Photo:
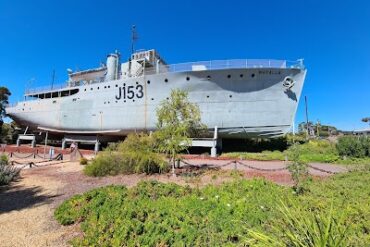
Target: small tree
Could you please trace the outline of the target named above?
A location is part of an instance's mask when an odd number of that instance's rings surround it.
[[[172,162],[172,171],[174,176],[175,163],[178,158],[178,153],[187,149],[190,144],[190,137],[195,135],[200,130],[205,128],[201,123],[200,110],[198,106],[188,100],[188,93],[177,89],[172,91],[169,99],[162,102],[157,110],[157,117],[158,121],[157,126],[158,131],[155,132],[155,136],[158,141],[158,151],[166,154],[170,158],[170,162]]]
[[[11,95],[10,91],[7,89],[9,88],[3,87],[1,85],[0,90],[0,131],[3,123],[3,117],[5,117],[6,116],[5,107],[8,103],[9,96]]]
[[[304,185],[307,180],[308,174],[309,176],[308,169],[308,164],[304,162],[300,159],[300,155],[299,151],[298,144],[293,144],[292,149],[291,147],[292,152],[292,156],[291,158],[292,162],[288,165],[288,169],[291,175],[294,182],[294,189],[297,194],[303,193],[304,189]]]

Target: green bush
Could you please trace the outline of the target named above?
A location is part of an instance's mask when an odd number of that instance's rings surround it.
[[[81,157],[80,161],[80,165],[87,165],[88,164],[88,160],[84,157]]]
[[[117,146],[111,146],[110,148],[99,153],[97,157],[88,165],[84,169],[85,174],[92,176],[99,176],[136,173],[146,173],[148,174],[164,172],[168,170],[168,164],[163,156],[155,152],[156,141],[153,137],[145,134],[129,134],[124,142],[119,143]]]
[[[303,246],[308,247],[332,247],[349,246],[349,238],[347,234],[348,227],[342,217],[338,219],[334,218],[333,213],[333,207],[331,207],[328,213],[317,212],[317,214],[308,211],[303,207],[294,201],[291,206],[288,206],[283,203],[279,210],[283,216],[273,224],[272,231],[270,235],[260,232],[252,230],[248,233],[251,238],[248,242],[253,246],[273,246],[286,247],[284,246],[301,247]]]
[[[110,186],[96,189],[81,195],[77,195],[62,203],[55,211],[55,217],[62,224],[66,225],[80,222],[84,234],[71,242],[75,246],[280,246],[311,246],[367,246],[370,241],[370,206],[368,202],[370,177],[370,172],[363,171],[340,174],[324,180],[314,180],[307,183],[307,191],[302,195],[295,195],[290,188],[276,185],[261,179],[251,180],[238,180],[217,186],[210,185],[200,189],[150,181],[142,182],[130,189],[123,186]],[[253,232],[276,242],[263,245],[263,241],[253,236]],[[302,240],[303,245],[296,245],[296,239]],[[335,244],[342,238],[341,244]]]
[[[358,158],[370,157],[370,138],[369,138],[365,136],[344,136],[339,138],[336,147],[338,151],[338,153],[342,156]]]
[[[315,162],[334,163],[340,158],[337,151],[335,147],[335,144],[327,140],[311,140],[306,143],[297,146],[296,148],[300,155],[300,160],[304,162]],[[293,146],[291,146],[286,152],[289,158],[289,160],[291,160],[293,156]]]
[[[20,170],[9,165],[8,158],[7,156],[3,155],[1,155],[0,158],[0,185],[7,185],[19,175]]]
[[[62,224],[71,224],[75,222],[82,222],[81,228],[84,232],[84,236],[73,241],[73,246],[209,246],[240,245],[246,241],[248,229],[240,226],[247,223],[248,227],[256,227],[274,217],[276,200],[287,190],[264,180],[252,180],[250,181],[238,181],[217,187],[213,186],[208,186],[202,189],[193,189],[173,184],[166,184],[150,181],[141,183],[130,189],[120,186],[111,186],[91,191],[82,195],[75,196],[63,203],[55,212],[56,219]]]

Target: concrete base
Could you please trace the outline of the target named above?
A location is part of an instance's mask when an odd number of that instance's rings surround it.
[[[94,144],[94,151],[97,152],[100,150],[100,141],[98,136],[91,136],[73,135],[67,135],[63,138],[62,143],[62,149],[65,149],[67,143],[74,143],[72,142],[79,143],[90,144]]]
[[[36,139],[35,135],[19,134],[17,140],[16,144],[18,148],[20,146],[21,142],[21,140],[26,141],[31,141],[31,146],[34,148],[36,145]]]

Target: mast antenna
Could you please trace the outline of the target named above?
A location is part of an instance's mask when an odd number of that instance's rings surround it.
[[[54,85],[55,79],[55,68],[52,73],[52,79],[51,84],[51,88],[52,90]]]
[[[133,54],[135,50],[135,43],[138,39],[139,38],[136,31],[136,26],[134,25],[132,25],[131,32],[132,32],[131,39],[131,53]]]

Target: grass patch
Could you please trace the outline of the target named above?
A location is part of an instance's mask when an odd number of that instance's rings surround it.
[[[326,140],[310,140],[309,142],[302,144],[298,145],[297,148],[300,155],[300,160],[304,162],[334,163],[339,164],[353,165],[364,164],[370,164],[370,157],[366,157],[358,158],[349,156],[345,157],[340,155],[337,148],[335,144],[330,142]],[[259,153],[239,152],[226,153],[222,154],[222,157],[234,158],[237,159],[258,160],[263,161],[278,160],[282,161],[286,159],[291,160],[293,155],[292,147],[290,147],[284,151],[263,151]]]
[[[370,191],[370,173],[363,171],[337,175],[322,181],[312,181],[307,184],[307,189],[303,195],[296,195],[291,188],[276,185],[261,179],[247,180],[237,179],[233,182],[226,183],[219,186],[210,185],[200,189],[180,186],[173,184],[165,184],[153,181],[143,182],[132,188],[128,189],[123,186],[110,186],[93,190],[84,194],[75,196],[61,204],[55,212],[55,217],[60,223],[65,225],[80,222],[84,235],[71,241],[74,246],[245,246],[252,241],[258,246],[264,246],[260,239],[253,237],[250,233],[254,232],[272,239],[288,241],[286,233],[275,229],[295,229],[294,238],[301,238],[303,233],[298,226],[303,227],[302,222],[313,227],[312,234],[319,232],[316,227],[325,227],[329,224],[340,224],[335,226],[329,237],[340,234],[345,228],[345,237],[341,246],[366,246],[370,241],[370,206],[368,202]],[[288,215],[294,216],[296,221],[291,221]],[[323,220],[316,226],[317,219]],[[285,211],[280,209],[285,205]],[[298,246],[292,244],[288,246]]]

